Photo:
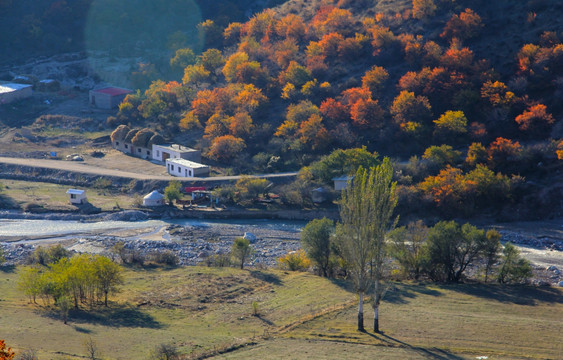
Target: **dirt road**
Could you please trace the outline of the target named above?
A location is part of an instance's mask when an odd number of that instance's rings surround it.
[[[0,163],[52,169],[81,173],[92,174],[103,176],[107,176],[120,177],[139,180],[163,180],[168,181],[173,180],[208,181],[217,181],[236,180],[241,178],[241,176],[223,176],[203,178],[179,178],[168,175],[156,175],[139,173],[95,166],[80,162],[67,161],[61,160],[39,159],[18,158],[0,157]],[[277,174],[273,174],[255,175],[258,177],[268,179],[284,177],[293,177],[297,173],[281,173]],[[146,163],[153,165],[152,163]]]

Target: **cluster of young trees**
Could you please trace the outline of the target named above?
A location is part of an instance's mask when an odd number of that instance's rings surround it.
[[[54,303],[61,311],[66,324],[67,312],[72,306],[77,310],[81,304],[92,306],[98,303],[103,303],[107,308],[109,294],[119,291],[119,287],[123,282],[122,271],[121,267],[108,258],[100,255],[94,255],[82,254],[69,257],[59,249],[55,250],[46,250],[39,247],[33,257],[35,264],[21,268],[19,276],[19,285],[22,290],[29,298],[30,302],[35,303],[38,296],[48,305],[52,299]]]
[[[390,276],[388,259],[393,259],[404,276],[417,279],[423,276],[435,281],[446,282],[461,282],[469,266],[482,267],[485,283],[493,273],[499,283],[519,283],[527,281],[532,275],[531,264],[520,256],[517,248],[508,242],[501,253],[500,233],[495,230],[486,231],[469,224],[460,225],[454,221],[442,221],[429,228],[421,221],[395,229],[396,220],[393,215],[397,201],[396,183],[392,182],[393,170],[389,159],[385,158],[377,167],[366,170],[360,167],[342,195],[340,203],[340,221],[336,225],[329,219],[312,220],[303,230],[301,239],[302,245],[308,257],[322,276],[332,276],[337,268],[350,276],[359,295],[358,329],[363,330],[363,307],[364,295],[371,294],[374,311],[374,331],[378,331],[378,308],[385,289],[384,280]]]

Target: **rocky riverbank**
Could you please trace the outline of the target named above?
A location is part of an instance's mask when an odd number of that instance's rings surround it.
[[[123,243],[125,249],[147,259],[156,253],[171,251],[178,257],[179,265],[195,265],[207,261],[217,255],[224,255],[228,254],[235,238],[246,235],[250,240],[254,252],[247,264],[251,266],[275,266],[277,258],[281,257],[289,252],[300,249],[300,232],[298,227],[281,226],[212,224],[197,226],[187,226],[171,225],[166,227],[146,229],[133,235],[125,233],[121,236],[111,235],[100,235],[82,236],[77,238],[67,237],[63,241],[67,249],[76,252],[98,253],[113,256],[112,247],[118,243]],[[4,256],[8,264],[24,263],[26,259],[43,241],[22,241],[14,243],[0,243],[4,250]]]

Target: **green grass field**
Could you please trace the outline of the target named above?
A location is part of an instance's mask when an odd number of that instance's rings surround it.
[[[49,183],[9,180],[1,180],[4,189],[0,195],[9,199],[11,203],[17,205],[22,208],[29,204],[36,204],[47,209],[59,210],[64,209],[71,210],[76,208],[70,204],[66,192],[72,186]],[[124,208],[130,208],[134,207],[135,197],[106,189],[77,187],[88,191],[86,193],[89,202],[94,206],[99,208],[103,211],[107,211],[111,210],[118,205]]]
[[[72,311],[66,326],[58,315],[38,301],[39,305],[32,305],[17,288],[17,270],[0,273],[0,336],[17,351],[34,348],[42,359],[82,358],[87,354],[83,342],[91,337],[107,359],[148,359],[149,352],[158,344],[174,344],[184,353],[194,357],[238,345],[244,345],[240,349],[216,356],[220,358],[302,359],[345,358],[407,358],[468,359],[487,355],[489,359],[544,358],[558,359],[563,357],[560,335],[563,331],[563,291],[553,288],[510,287],[475,285],[443,286],[435,285],[395,284],[387,293],[381,308],[381,327],[384,334],[360,333],[355,330],[356,298],[343,282],[325,279],[306,273],[294,273],[275,270],[242,270],[231,268],[186,267],[173,269],[126,269],[126,282],[121,293],[113,297],[110,309],[98,308],[87,311]],[[372,313],[369,303],[366,312],[366,324],[369,329]],[[253,316],[253,301],[258,303],[258,316]]]

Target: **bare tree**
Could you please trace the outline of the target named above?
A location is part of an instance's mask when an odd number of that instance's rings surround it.
[[[360,168],[343,193],[340,205],[340,213],[341,221],[337,226],[337,238],[341,254],[347,263],[357,292],[359,296],[358,321],[358,331],[364,331],[363,310],[364,296],[371,292],[373,296],[372,303],[374,310],[374,331],[379,332],[379,305],[385,289],[383,282],[383,276],[387,247],[385,243],[385,235],[395,224],[392,218],[397,199],[395,189],[396,183],[392,182],[393,169],[389,159],[385,158],[381,164],[375,168],[366,169]]]

